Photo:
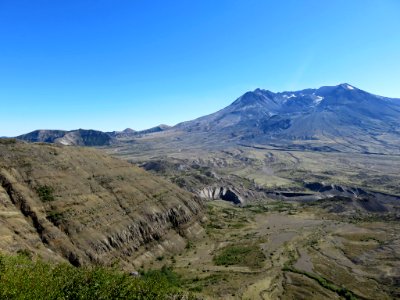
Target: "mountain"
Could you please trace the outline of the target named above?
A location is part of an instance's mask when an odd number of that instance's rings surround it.
[[[275,93],[267,90],[259,89],[247,92],[228,106],[215,113],[190,121],[184,122],[172,127],[161,125],[146,130],[136,131],[128,128],[123,131],[104,132],[92,130],[75,130],[71,131],[55,130],[38,130],[16,138],[31,142],[47,142],[68,145],[95,146],[106,146],[126,143],[132,145],[131,141],[138,141],[143,137],[151,134],[151,139],[145,139],[146,149],[149,143],[157,147],[188,148],[222,148],[228,145],[266,146],[281,147],[287,149],[371,153],[381,153],[400,154],[400,99],[389,98],[375,95],[346,83],[335,86],[326,86],[316,89],[306,89],[298,91],[282,92]]]
[[[336,151],[379,152],[391,151],[400,152],[400,99],[395,99],[378,96],[364,91],[346,83],[335,86],[327,86],[316,89],[307,89],[299,91],[275,93],[267,90],[258,89],[244,94],[227,107],[213,114],[190,121],[178,124],[174,129],[189,134],[206,134],[208,138],[214,141],[235,142],[247,144],[275,145],[315,149],[328,149]]]
[[[0,235],[0,251],[11,253],[23,251],[60,261],[67,260],[76,265],[91,263],[110,264],[118,259],[123,265],[131,268],[145,260],[152,259],[166,251],[170,253],[185,247],[187,235],[184,233],[191,228],[196,231],[202,230],[197,222],[202,216],[202,202],[191,194],[164,180],[126,162],[108,156],[94,149],[45,144],[32,144],[11,140],[0,140]]]
[[[87,146],[99,146],[110,145],[112,138],[108,134],[103,132],[94,130],[89,130],[80,129],[76,130],[69,131],[59,130],[38,130],[25,134],[16,137],[17,139],[26,141],[31,142],[38,142],[55,143],[64,145]]]
[[[136,131],[130,128],[126,128],[125,130],[121,131],[117,131],[107,132],[108,135],[113,138],[122,138],[131,137],[135,135]]]

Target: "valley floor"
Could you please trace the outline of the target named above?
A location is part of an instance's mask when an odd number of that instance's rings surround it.
[[[331,183],[363,188],[400,196],[400,175],[398,171],[400,167],[400,155],[381,155],[347,152],[299,151],[284,150],[273,147],[256,147],[228,146],[224,149],[215,150],[184,148],[168,148],[168,142],[163,146],[147,144],[139,140],[137,145],[123,145],[102,149],[109,154],[137,164],[157,160],[176,163],[182,170],[179,175],[187,176],[186,171],[187,166],[196,165],[208,168],[222,177],[234,175],[254,182],[260,186],[271,190],[280,189],[301,189],[303,181]],[[163,175],[171,175],[171,170],[166,169]],[[151,147],[144,151],[143,147]]]
[[[394,155],[314,151],[294,151],[268,147],[248,147],[234,146],[216,150],[182,148],[174,149],[166,139],[164,144],[138,141],[138,144],[105,149],[108,153],[130,161],[166,178],[194,193],[203,188],[213,191],[212,187],[231,187],[245,198],[246,205],[239,207],[223,201],[209,201],[205,234],[201,239],[188,245],[183,253],[177,256],[163,257],[144,268],[157,268],[168,264],[181,276],[184,287],[208,299],[387,299],[400,298],[400,229],[398,201],[386,201],[385,195],[400,196],[399,178],[400,156]],[[331,198],[319,201],[294,201],[288,198],[276,202],[268,198],[270,194],[279,191],[310,193],[304,185],[308,182],[324,185],[333,184],[382,193],[378,201],[387,208],[379,212],[370,207],[366,209],[360,208],[366,198],[355,195],[349,203],[349,198]]]
[[[208,203],[208,220],[206,224],[206,233],[199,241],[188,244],[184,253],[177,256],[163,257],[146,267],[155,268],[170,264],[174,271],[181,275],[184,287],[208,299],[392,299],[400,296],[399,280],[400,276],[400,238],[398,234],[400,227],[399,221],[382,221],[367,217],[349,222],[314,205],[312,206],[279,202],[267,202],[241,208],[222,201],[214,201]]]

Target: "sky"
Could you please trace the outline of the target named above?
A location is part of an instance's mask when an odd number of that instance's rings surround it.
[[[267,89],[275,92],[349,83],[364,90],[384,96],[400,98],[400,0],[274,0],[94,0],[71,0],[65,1],[43,0],[0,0],[0,101],[2,113],[0,119],[0,136],[13,136],[39,129],[96,129],[105,131],[122,130],[128,127],[138,130],[152,127],[162,123],[171,125],[214,112],[228,105],[245,92],[259,88]]]

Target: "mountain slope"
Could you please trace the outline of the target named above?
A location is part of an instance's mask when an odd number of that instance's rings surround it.
[[[154,176],[126,162],[104,155],[96,150],[52,145],[17,143],[1,140],[0,148],[0,218],[2,238],[0,242],[0,249],[7,252],[26,251],[57,260],[67,260],[76,265],[91,263],[110,264],[119,259],[123,266],[130,268],[167,251],[173,252],[184,248],[186,244],[185,235],[202,230],[196,222],[201,218],[202,205],[200,200],[162,179]]]
[[[343,84],[336,86],[324,87],[293,92],[274,93],[270,91],[258,89],[244,94],[227,107],[213,114],[179,124],[173,129],[189,134],[206,134],[209,139],[216,141],[248,143],[253,144],[276,144],[284,146],[306,147],[324,146],[336,151],[379,152],[392,151],[399,153],[400,131],[400,100],[377,96],[358,89],[348,84]]]

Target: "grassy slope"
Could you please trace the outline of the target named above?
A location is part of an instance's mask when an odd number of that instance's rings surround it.
[[[194,297],[179,288],[179,278],[167,268],[161,270],[144,273],[139,277],[133,277],[127,273],[120,272],[115,269],[100,267],[85,267],[75,268],[68,264],[60,264],[54,265],[46,263],[42,261],[32,261],[24,255],[17,256],[0,256],[0,299],[7,299],[120,299],[191,299]]]

